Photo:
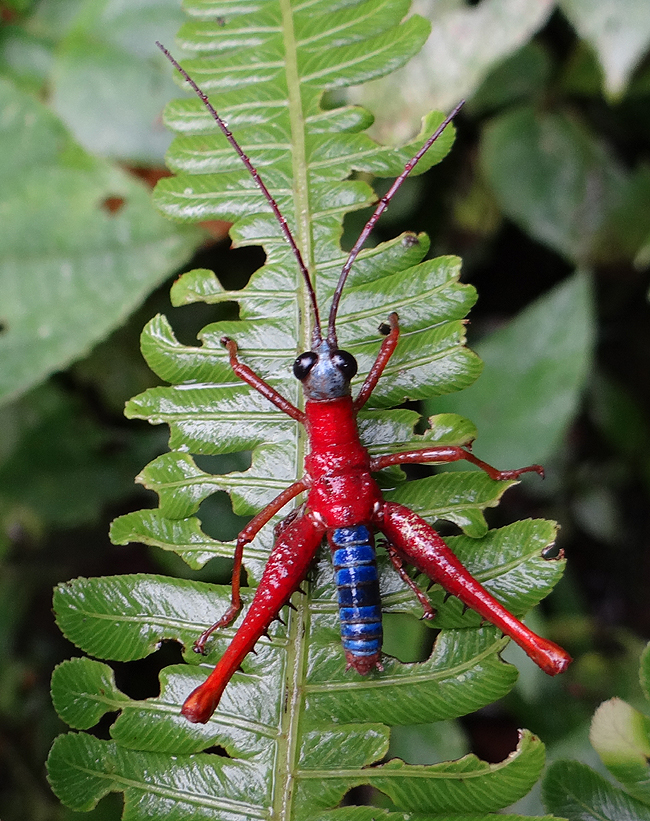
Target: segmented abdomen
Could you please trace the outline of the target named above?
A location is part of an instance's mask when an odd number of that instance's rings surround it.
[[[380,663],[382,640],[381,604],[375,550],[372,534],[365,525],[333,529],[328,536],[334,567],[338,596],[341,636],[348,666],[364,675],[374,668],[382,669]]]

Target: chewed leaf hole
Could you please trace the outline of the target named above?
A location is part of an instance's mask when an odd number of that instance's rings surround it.
[[[227,541],[234,540],[238,534],[249,521],[249,517],[239,516],[233,512],[230,499],[224,491],[212,495],[203,501],[200,506],[198,516],[202,524],[202,530],[208,535],[221,541]]]
[[[119,662],[114,664],[116,684],[120,690],[134,700],[139,700],[156,697],[160,694],[159,672],[168,665],[184,663],[180,644],[175,641],[163,641],[159,649],[154,653],[143,659],[129,662]]]
[[[369,785],[358,785],[349,790],[345,794],[339,806],[343,807],[350,806],[367,806],[377,802],[379,792]]]
[[[426,660],[430,654],[436,634],[420,620],[409,614],[399,614],[383,613],[384,639],[383,649],[386,654],[395,658],[404,663],[412,663]]]
[[[208,754],[214,755],[225,758],[233,758],[228,753],[225,748],[218,745],[214,745],[202,751],[203,753]]]

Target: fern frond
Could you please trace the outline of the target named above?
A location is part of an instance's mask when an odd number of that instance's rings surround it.
[[[506,694],[517,672],[498,658],[506,640],[433,590],[441,630],[430,660],[409,666],[388,658],[384,672],[362,678],[346,669],[340,646],[331,567],[322,559],[286,627],[277,625],[233,678],[216,713],[205,726],[190,724],[179,715],[180,705],[227,646],[240,620],[216,634],[205,663],[188,650],[196,637],[228,605],[230,588],[161,577],[129,576],[75,581],[58,588],[55,605],[60,628],[84,651],[100,659],[133,660],[150,654],[166,639],[182,643],[188,663],[163,670],[159,697],[136,702],[118,691],[108,665],[87,659],[72,660],[56,670],[53,686],[58,711],[73,728],[90,729],[106,712],[120,711],[108,742],[82,734],[62,736],[50,758],[50,778],[58,795],[76,809],[89,809],[109,790],[125,791],[128,819],[406,819],[443,819],[462,807],[467,821],[475,821],[515,801],[535,783],[544,759],[540,741],[525,733],[516,752],[501,765],[488,765],[471,756],[450,764],[414,768],[399,761],[368,768],[386,755],[390,725],[429,722],[462,715]],[[165,317],[156,317],[143,332],[142,349],[151,367],[170,386],[153,389],[129,402],[127,415],[170,425],[170,451],[147,466],[138,480],[158,493],[160,507],[126,515],[115,522],[111,536],[116,543],[138,540],[180,554],[192,568],[232,552],[232,545],[204,534],[196,514],[202,501],[220,489],[229,492],[236,513],[253,514],[301,475],[306,443],[299,426],[234,377],[219,341],[224,334],[237,340],[242,359],[296,405],[302,402],[290,363],[310,344],[309,303],[295,260],[268,205],[198,99],[177,100],[167,108],[166,122],[177,134],[168,161],[176,176],[159,182],[155,200],[162,211],[179,220],[227,219],[235,245],[263,245],[267,260],[242,291],[225,291],[211,271],[197,270],[182,276],[172,290],[174,304],[239,302],[240,320],[209,324],[200,334],[201,347],[181,345]],[[180,32],[179,43],[192,57],[183,65],[211,98],[279,203],[313,277],[321,307],[327,305],[346,255],[340,247],[343,215],[373,202],[373,189],[350,174],[397,175],[444,115],[430,115],[412,144],[396,149],[378,145],[363,133],[373,118],[359,107],[322,108],[323,92],[381,76],[403,64],[426,40],[429,24],[417,16],[401,22],[409,5],[401,0],[319,0],[291,5],[290,0],[189,0],[185,6],[192,19]],[[464,345],[464,318],[476,298],[473,289],[458,282],[460,262],[451,256],[422,262],[428,250],[427,237],[407,234],[361,253],[342,300],[338,323],[339,342],[358,359],[360,385],[379,349],[378,325],[397,309],[403,332],[398,349],[359,423],[364,441],[373,455],[416,447],[423,443],[468,444],[475,436],[471,423],[451,414],[433,417],[425,434],[414,433],[417,414],[389,406],[458,390],[475,380],[481,364]],[[488,534],[483,514],[509,486],[474,472],[441,476],[403,486],[400,471],[390,470],[380,479],[393,495],[434,520],[454,521],[466,532],[454,544],[470,569],[520,614],[542,598],[560,576],[561,564],[540,559],[555,534],[551,522],[528,522]],[[391,798],[396,812],[336,807],[352,787],[368,783]],[[250,468],[217,476],[198,467],[193,456],[251,451]],[[395,572],[386,568],[381,579],[385,605],[391,612],[418,612],[412,598]],[[244,552],[248,580],[257,581],[271,545],[272,527],[267,527]],[[452,129],[448,129],[417,168],[418,174],[442,159],[451,146]],[[221,757],[200,752],[216,746],[226,752]]]

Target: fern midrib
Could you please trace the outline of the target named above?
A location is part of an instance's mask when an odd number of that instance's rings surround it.
[[[291,134],[291,149],[294,209],[297,235],[296,241],[313,281],[314,269],[313,249],[311,239],[311,213],[309,199],[305,131],[305,122],[303,114],[301,88],[297,59],[297,45],[293,23],[293,13],[290,0],[280,0],[283,23],[285,58],[285,74],[287,85]],[[311,335],[308,321],[303,321],[300,328],[301,348],[306,351],[310,347]],[[310,306],[304,283],[299,288],[302,304],[301,316],[306,318],[310,316]]]
[[[308,614],[304,596],[302,601],[296,601],[297,611],[290,616],[288,628],[286,679],[286,706],[282,713],[282,724],[276,759],[277,778],[273,792],[273,817],[281,821],[290,821],[293,815],[294,780],[299,758],[299,721],[302,702],[302,685],[304,674],[306,646],[305,640]],[[280,0],[283,28],[285,62],[284,66],[288,95],[292,150],[291,152],[296,241],[315,287],[315,270],[311,229],[305,133],[300,81],[297,59],[297,45],[293,22],[293,12],[290,0]],[[309,297],[304,283],[299,283],[298,290],[300,304],[298,337],[302,351],[311,348],[310,308]],[[306,449],[306,438],[304,432],[299,432],[296,453],[296,468],[301,471]]]

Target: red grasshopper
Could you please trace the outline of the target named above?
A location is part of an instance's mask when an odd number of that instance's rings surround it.
[[[292,369],[301,382],[306,401],[302,412],[238,359],[236,341],[223,337],[233,372],[290,417],[306,426],[310,444],[303,477],[285,490],[253,518],[237,537],[234,561],[231,604],[224,615],[198,638],[193,649],[203,653],[207,639],[216,629],[232,623],[241,606],[240,585],[243,549],[269,520],[300,493],[307,492],[306,503],[275,528],[276,541],[250,607],[230,645],[206,681],[187,697],[181,712],[191,722],[207,723],[230,679],[303,580],[324,536],[330,544],[338,589],[340,625],[347,665],[363,675],[381,667],[381,606],[373,534],[378,529],[387,539],[386,550],[395,569],[421,602],[426,620],[436,616],[429,602],[402,567],[406,561],[514,640],[547,674],[554,675],[564,671],[572,659],[561,647],[535,634],[511,614],[472,577],[430,525],[405,506],[385,501],[371,474],[391,465],[465,460],[479,467],[495,480],[510,480],[531,471],[544,475],[539,464],[500,472],[459,446],[439,446],[371,458],[359,438],[356,417],[372,393],[399,341],[398,314],[392,313],[380,330],[385,336],[376,359],[355,400],[351,397],[350,382],[358,370],[354,356],[338,347],[335,325],[339,302],[348,273],[368,235],[401,184],[459,111],[460,104],[444,121],[405,168],[378,205],[345,262],[331,302],[326,338],[322,335],[317,301],[310,277],[294,238],[276,203],[249,160],[203,92],[161,44],[157,44],[198,95],[255,180],[275,214],[297,260],[309,294],[314,329],[311,350],[298,356]]]

